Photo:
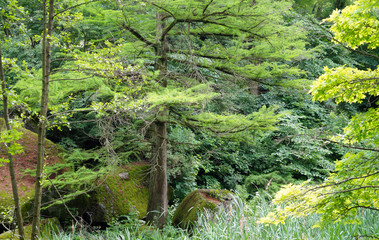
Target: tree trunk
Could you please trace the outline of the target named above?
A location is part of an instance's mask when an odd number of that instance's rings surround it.
[[[153,126],[153,136],[154,134],[153,142],[152,155],[150,161],[150,178],[149,191],[148,212],[147,219],[148,223],[156,226],[161,228],[165,223],[165,219],[167,215],[168,206],[167,191],[168,187],[167,178],[167,143],[166,139],[167,133],[167,127],[165,122],[156,121]],[[160,117],[164,117],[165,112],[164,111],[160,113]]]
[[[16,222],[17,222],[18,230],[20,236],[19,238],[20,240],[24,240],[25,238],[24,230],[23,225],[23,220],[19,198],[18,189],[15,171],[14,166],[13,156],[8,152],[8,155],[9,163],[8,163],[11,180],[12,189],[15,208]],[[2,58],[1,45],[0,48],[0,74],[2,89],[3,100],[4,118],[6,127],[6,131],[11,129],[9,122],[8,100],[7,95],[7,89],[5,79],[4,71],[2,63]],[[11,146],[5,146],[7,148]],[[11,144],[10,142],[9,145]]]
[[[49,89],[50,65],[51,59],[51,48],[50,44],[52,33],[53,26],[54,8],[54,0],[49,0],[49,5],[48,20],[47,17],[47,4],[46,0],[44,0],[43,13],[44,13],[43,20],[43,31],[42,54],[42,66],[43,70],[42,85],[41,104],[41,108],[39,117],[38,132],[37,130],[38,136],[37,163],[36,175],[35,190],[35,194],[33,210],[33,219],[31,239],[32,240],[38,239],[38,236],[40,224],[40,213],[42,192],[43,170],[45,147],[46,128],[47,114],[48,105]]]
[[[250,81],[249,83],[249,87],[250,93],[251,94],[255,96],[258,96],[260,94],[259,87],[259,83],[258,83],[254,81]]]
[[[334,3],[334,8],[337,9],[341,10],[342,9],[346,7],[346,0],[336,0],[335,5]]]
[[[167,116],[167,109],[159,111],[157,119],[153,124],[152,129],[152,154],[150,160],[150,174],[149,195],[147,220],[149,224],[155,225],[161,228],[165,223],[168,207],[167,191],[168,187],[167,176],[167,125],[164,118]],[[159,80],[162,87],[167,87],[167,81],[166,77],[167,67],[167,45],[165,36],[163,34],[165,27],[164,18],[165,14],[160,11],[157,15],[157,39],[156,54],[158,58],[156,64],[155,68],[160,71],[160,76]]]

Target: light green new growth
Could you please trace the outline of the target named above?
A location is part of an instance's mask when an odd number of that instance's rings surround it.
[[[188,89],[176,88],[164,88],[162,91],[149,94],[146,100],[146,102],[150,104],[150,108],[153,108],[157,106],[166,106],[164,107],[174,106],[179,107],[185,105],[190,106],[194,105],[198,105],[207,101],[219,95],[218,93],[213,92],[211,88],[209,83],[207,84],[200,84],[194,87]]]
[[[236,114],[232,115],[222,115],[214,113],[208,112],[204,112],[200,114],[192,116],[187,117],[186,121],[188,121],[190,125],[194,126],[198,126],[206,129],[218,135],[237,140],[245,140],[249,141],[253,137],[260,133],[270,130],[276,130],[275,124],[277,124],[283,115],[283,113],[276,114],[277,107],[270,107],[268,108],[264,106],[259,111],[245,116],[245,115]]]

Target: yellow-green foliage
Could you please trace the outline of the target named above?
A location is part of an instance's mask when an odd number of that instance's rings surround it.
[[[146,215],[146,211],[148,202],[148,189],[147,184],[148,164],[139,165],[135,164],[133,165],[129,165],[124,168],[117,168],[114,173],[106,177],[97,192],[95,197],[99,204],[105,205],[106,213],[105,220],[111,223],[112,218],[123,215],[126,215],[132,212],[137,212],[139,219]],[[129,172],[129,179],[126,180],[119,177],[119,173],[123,172]]]
[[[340,42],[344,42],[350,47],[356,49],[359,45],[367,44],[367,48],[375,49],[379,44],[379,36],[378,32],[379,26],[378,12],[379,8],[379,1],[375,0],[359,0],[354,2],[354,4],[347,7],[340,11],[337,10],[327,19],[324,21],[329,21],[334,23],[331,29],[335,34],[335,39]]]
[[[213,98],[219,95],[212,90],[209,84],[200,84],[196,86],[185,90],[178,88],[166,88],[161,91],[162,92],[152,93],[148,95],[147,101],[151,106],[151,108],[158,106],[172,106],[193,105],[200,104],[200,103],[208,101]]]
[[[176,210],[172,220],[173,225],[182,227],[183,228],[191,227],[192,225],[196,223],[199,214],[206,210],[214,210],[217,206],[219,200],[221,205],[223,201],[230,199],[230,195],[234,193],[226,190],[207,190],[201,189],[199,190],[195,190],[185,197],[181,203]],[[217,201],[213,201],[206,198],[204,195],[213,198]]]
[[[49,101],[50,101],[52,105],[61,103],[67,101],[69,94],[75,94],[81,91],[91,91],[89,90],[99,91],[98,94],[110,95],[108,88],[104,87],[104,82],[101,78],[97,77],[88,77],[88,75],[81,73],[74,72],[64,73],[59,72],[51,76]],[[42,77],[41,71],[31,72],[31,73],[25,77],[19,80],[15,86],[15,88],[19,93],[21,99],[30,106],[33,110],[38,111],[39,107],[39,101],[41,94],[41,89],[40,80]],[[65,66],[67,69],[73,66]]]
[[[229,115],[224,115],[208,112],[204,112],[197,115],[191,116],[186,119],[189,122],[194,126],[198,126],[209,130],[215,134],[228,138],[239,140],[252,141],[251,137],[261,133],[265,131],[274,130],[277,128],[274,125],[278,123],[280,119],[284,114],[284,112],[280,113],[276,113],[278,108],[274,106],[267,107],[263,106],[258,111],[248,115],[237,114]]]

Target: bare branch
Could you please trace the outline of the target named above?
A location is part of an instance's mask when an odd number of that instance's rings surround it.
[[[215,0],[210,0],[208,4],[207,2],[207,4],[203,10],[202,14],[204,15],[208,8],[213,2]]]
[[[58,79],[50,80],[50,82],[61,81],[77,81],[84,80],[94,77],[94,75],[92,76],[87,77],[72,79]]]
[[[176,19],[173,13],[170,11],[161,6],[160,6],[155,3],[151,3],[152,5],[164,11],[165,12],[166,12],[172,17],[175,19]]]
[[[343,193],[349,192],[362,189],[370,188],[379,189],[379,186],[360,186],[362,187],[358,187],[344,190],[332,192],[326,193],[321,195],[321,196],[325,195],[329,195]]]
[[[136,30],[125,24],[121,25],[126,29],[138,39],[143,42],[147,44],[149,46],[153,46],[151,47],[156,48],[155,44],[151,42],[145,38],[139,33]]]
[[[379,149],[366,148],[362,147],[354,146],[350,145],[346,145],[339,142],[330,140],[325,138],[316,138],[314,139],[325,141],[336,144],[340,145],[340,146],[353,149],[362,150],[370,151],[379,152]]]
[[[379,171],[376,171],[376,172],[369,174],[363,176],[355,177],[348,178],[342,181],[329,184],[324,185],[320,185],[316,187],[312,188],[308,190],[304,193],[302,194],[305,194],[311,191],[313,191],[319,189],[328,187],[335,186],[345,183],[349,181],[361,179],[364,179],[368,177],[373,176],[377,174],[379,174]]]
[[[307,19],[315,25],[319,27],[323,30],[329,34],[329,36],[325,35],[328,39],[333,41],[337,43],[346,49],[350,51],[355,52],[368,56],[378,59],[379,59],[379,56],[369,53],[368,52],[355,49],[353,49],[347,46],[333,37],[333,33],[327,29],[327,28],[322,25],[317,23],[312,19],[309,18]]]

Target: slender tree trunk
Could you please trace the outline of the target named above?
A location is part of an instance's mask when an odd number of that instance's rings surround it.
[[[158,113],[157,120],[153,123],[152,130],[153,137],[152,138],[152,155],[150,161],[151,166],[150,169],[150,175],[149,196],[147,221],[151,224],[161,228],[165,223],[168,207],[167,188],[168,190],[167,173],[167,125],[164,118],[167,116],[167,108]],[[158,57],[155,68],[160,71],[160,78],[159,78],[161,86],[167,87],[167,81],[166,77],[167,67],[167,45],[165,36],[162,36],[165,28],[164,17],[164,13],[160,12],[157,15],[157,42],[156,53]]]
[[[39,118],[38,131],[37,130],[38,136],[37,163],[36,175],[35,190],[35,196],[33,210],[33,216],[32,231],[31,240],[34,240],[38,238],[39,229],[40,225],[40,214],[42,191],[43,170],[45,147],[46,128],[47,114],[48,105],[49,89],[50,65],[51,59],[51,48],[50,44],[52,33],[53,28],[54,6],[54,0],[49,0],[49,4],[48,19],[47,18],[47,1],[45,0],[43,1],[44,7],[43,11],[44,15],[43,20],[43,27],[42,58],[42,63],[43,73],[42,84],[41,107]]]
[[[24,230],[23,225],[23,220],[19,198],[17,183],[15,171],[14,166],[14,162],[13,157],[8,151],[8,155],[9,163],[8,163],[11,180],[12,189],[15,208],[16,222],[17,222],[18,230],[20,236],[19,238],[20,240],[24,240],[25,238]],[[3,100],[4,118],[7,131],[11,129],[9,122],[9,118],[8,103],[6,84],[3,66],[2,63],[2,58],[1,45],[0,48],[0,74],[2,89]],[[5,146],[7,147],[5,148],[9,147],[11,146]],[[10,142],[9,145],[11,144]]]

